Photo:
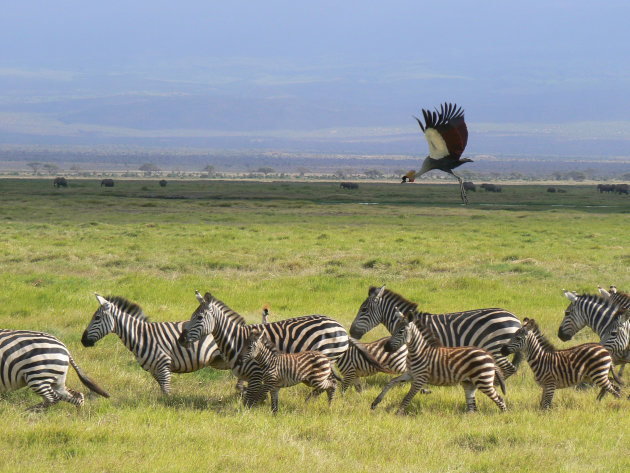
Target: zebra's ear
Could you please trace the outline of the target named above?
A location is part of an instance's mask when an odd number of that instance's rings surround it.
[[[213,297],[209,291],[208,291],[204,294],[204,298],[207,303],[210,303],[211,299],[212,301],[212,297]]]
[[[109,301],[97,293],[95,293],[95,296],[100,305],[103,306],[109,304]]]
[[[610,288],[610,293],[617,293],[617,289],[615,285],[611,285]]]
[[[605,298],[605,299],[609,299],[610,297],[610,293],[600,286],[598,284],[598,290],[601,296]]]
[[[204,298],[197,289],[195,292],[195,295],[197,299],[200,304],[204,304],[206,302]]]
[[[577,296],[575,292],[570,292],[565,289],[563,289],[565,295],[569,301],[574,302],[577,300]]]
[[[383,285],[378,291],[375,298],[378,300],[379,299],[383,296],[385,288],[385,285]]]

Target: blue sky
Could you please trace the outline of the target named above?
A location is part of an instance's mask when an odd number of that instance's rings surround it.
[[[189,137],[204,136],[206,145],[213,146],[211,137],[226,133],[261,136],[324,137],[387,137],[392,153],[409,151],[412,147],[394,137],[418,132],[410,116],[446,100],[463,105],[471,133],[469,148],[474,152],[510,152],[510,140],[496,148],[483,145],[517,133],[520,139],[554,139],[548,154],[563,154],[562,140],[574,140],[570,148],[580,152],[579,140],[589,139],[589,150],[600,149],[593,142],[601,139],[601,154],[621,154],[630,139],[630,127],[627,112],[630,108],[630,2],[541,1],[519,2],[328,1],[306,2],[267,1],[193,2],[137,1],[129,2],[28,1],[4,3],[0,21],[0,141],[27,141],[34,135],[41,144],[51,135],[72,140],[87,133],[103,141],[125,139],[136,134],[145,138],[176,136],[179,144]]]

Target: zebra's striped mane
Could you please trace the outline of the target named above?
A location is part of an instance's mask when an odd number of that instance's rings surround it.
[[[613,314],[617,315],[619,313],[624,311],[624,304],[620,301],[616,301],[606,298],[599,294],[581,294],[577,296],[580,299],[585,299],[587,303],[592,302],[597,303],[601,305],[606,309],[614,310]],[[616,295],[622,294],[622,298],[627,298],[630,303],[630,296],[624,293],[618,292],[611,294],[611,296]]]
[[[130,316],[135,318],[141,321],[149,322],[148,316],[144,313],[142,309],[139,305],[120,296],[108,296],[104,298],[116,306],[119,310]]]
[[[222,301],[218,299],[211,295],[210,303],[219,308],[224,314],[224,315],[234,323],[238,325],[246,324],[245,319],[239,314]]]
[[[527,327],[529,328],[536,338],[544,350],[548,352],[555,353],[557,349],[547,338],[541,331],[538,325],[535,320],[529,319],[526,323]]]
[[[421,316],[431,316],[432,314],[418,310],[418,304],[407,299],[403,296],[386,288],[384,292],[384,297],[389,296],[389,298],[393,299],[396,306],[402,309],[407,317],[410,317],[414,322],[422,334],[429,346],[435,348],[439,348],[444,346],[429,325],[421,323]]]

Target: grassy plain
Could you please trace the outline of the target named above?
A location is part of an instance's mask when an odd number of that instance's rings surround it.
[[[40,400],[28,390],[4,394],[0,403],[0,471],[370,471],[483,471],[621,472],[630,470],[630,401],[607,398],[597,404],[595,391],[560,390],[549,413],[538,411],[540,393],[526,364],[507,384],[508,413],[504,414],[479,393],[480,413],[466,415],[462,388],[433,388],[433,394],[416,397],[403,418],[393,413],[407,388],[394,389],[374,413],[368,408],[387,377],[368,379],[365,392],[339,394],[330,410],[322,398],[305,406],[305,386],[280,391],[280,414],[273,419],[268,405],[245,410],[234,393],[234,380],[230,373],[209,370],[174,376],[172,397],[164,398],[150,375],[142,370],[114,334],[89,349],[80,346],[80,336],[97,306],[93,293],[121,295],[139,303],[153,320],[186,320],[196,306],[194,290],[209,290],[252,322],[258,322],[262,305],[270,302],[273,319],[313,313],[327,314],[349,326],[370,285],[383,284],[417,302],[424,311],[443,312],[483,307],[503,307],[522,317],[534,317],[559,348],[596,339],[587,329],[570,342],[562,344],[555,335],[567,303],[561,288],[594,293],[597,284],[630,288],[630,197],[597,194],[593,186],[565,186],[566,193],[548,194],[544,186],[505,186],[502,194],[471,193],[469,207],[460,206],[456,185],[360,184],[358,191],[344,191],[336,183],[172,181],[163,189],[154,181],[117,181],[115,188],[100,188],[98,182],[72,180],[68,189],[52,189],[51,180],[0,180],[0,327],[46,330],[64,341],[85,371],[111,393],[111,400],[89,396],[81,413],[64,402],[39,415],[23,411]],[[72,371],[68,386],[86,391]],[[380,327],[365,338],[370,341],[386,334]]]

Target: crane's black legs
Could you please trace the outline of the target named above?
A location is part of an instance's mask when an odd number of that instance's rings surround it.
[[[450,170],[445,171],[447,172],[455,177],[458,181],[460,185],[460,192],[463,203],[467,205],[468,203],[467,195],[464,188],[464,184],[462,179]]]

